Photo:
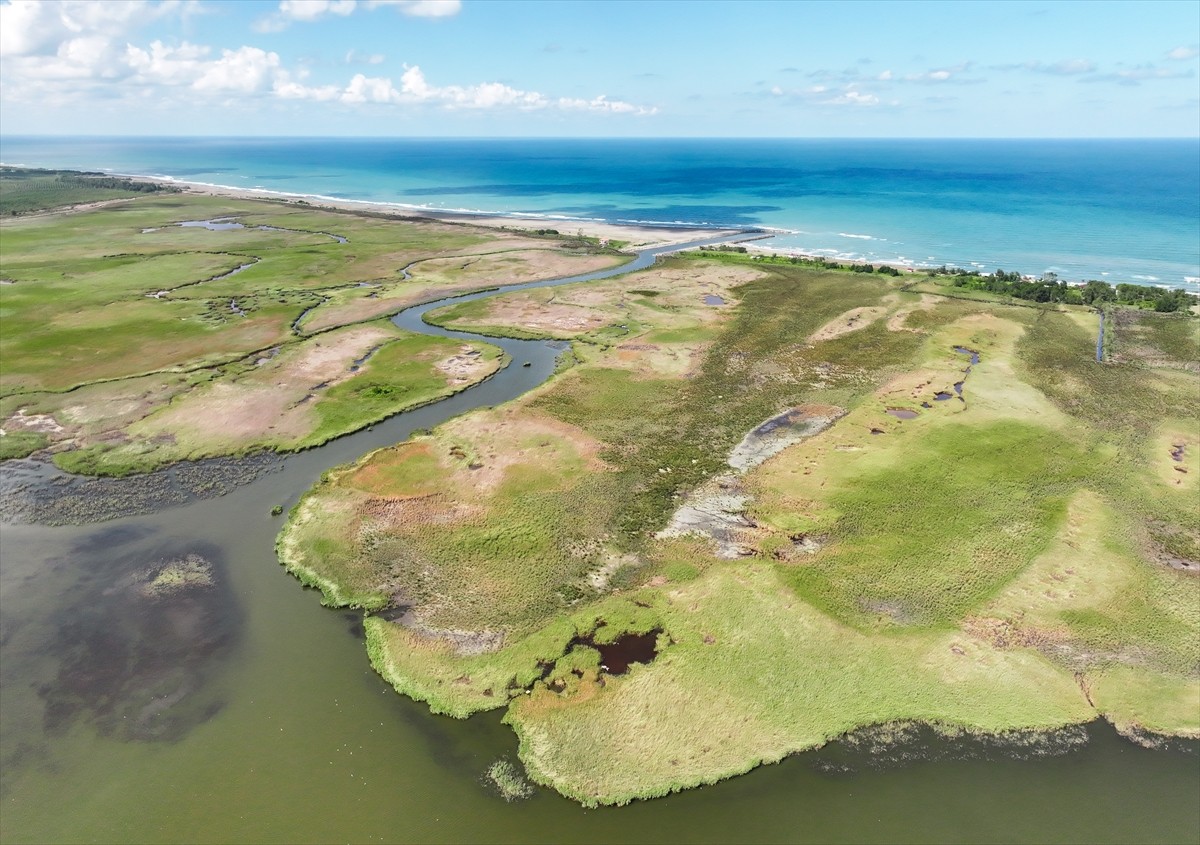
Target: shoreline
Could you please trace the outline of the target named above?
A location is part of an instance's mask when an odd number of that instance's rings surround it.
[[[386,214],[399,218],[432,220],[508,230],[556,229],[560,234],[569,235],[572,230],[603,241],[614,240],[626,241],[626,248],[647,248],[673,245],[694,240],[698,234],[719,237],[760,230],[766,235],[780,233],[766,227],[717,227],[686,223],[648,222],[627,223],[570,217],[565,215],[430,209],[380,201],[343,199],[304,192],[287,192],[264,188],[242,188],[137,174],[111,174],[136,181],[181,188],[187,193],[196,195],[281,202],[292,205],[303,203],[315,209]]]
[[[730,235],[742,232],[761,232],[764,238],[794,234],[793,230],[761,225],[734,227],[709,226],[681,221],[612,222],[600,219],[578,218],[563,214],[441,210],[373,200],[350,200],[303,192],[289,192],[266,188],[242,188],[139,174],[114,174],[137,181],[184,188],[185,192],[203,195],[285,202],[293,205],[303,201],[315,208],[390,214],[402,218],[420,218],[509,230],[564,227],[601,240],[623,240],[628,248],[644,248],[677,244],[693,239],[697,234]],[[805,251],[801,248],[756,246],[746,248],[756,254],[802,258],[813,261],[823,260],[849,266],[891,267],[903,274],[919,274],[944,266],[981,270],[971,262],[969,267],[945,262],[941,264],[894,259],[874,260],[821,254],[830,250]],[[1167,283],[1160,279],[1122,282],[1097,279],[1113,286],[1123,283],[1200,294],[1200,283],[1185,275],[1181,282]],[[1089,280],[1082,278],[1063,280],[1070,286],[1083,286]],[[1036,280],[1041,277],[1019,271],[1024,279]]]
[[[693,239],[698,235],[729,235],[759,231],[764,239],[800,234],[797,230],[765,225],[722,226],[682,221],[613,221],[597,218],[581,218],[558,212],[513,212],[464,209],[440,209],[381,200],[357,200],[299,191],[286,191],[259,186],[248,188],[179,179],[170,176],[119,172],[113,169],[100,168],[94,171],[80,170],[181,189],[191,194],[307,205],[317,209],[384,214],[404,219],[427,219],[506,230],[553,229],[564,236],[574,232],[603,241],[614,240],[624,241],[626,248],[633,249],[671,245]],[[847,253],[827,248],[777,247],[757,245],[747,248],[755,254],[789,257],[854,266],[888,267],[907,275],[918,274],[944,267],[976,271],[985,276],[993,274],[977,262],[917,261],[903,257],[878,259],[846,257]],[[1071,286],[1083,286],[1090,280],[1102,281],[1114,287],[1121,283],[1165,290],[1181,290],[1200,296],[1200,276],[1184,275],[1180,281],[1168,282],[1158,277],[1133,275],[1127,280],[1111,280],[1103,272],[1089,277],[1058,277]],[[0,167],[31,169],[64,169],[31,166],[0,161]],[[1040,275],[1018,270],[1024,280],[1040,280]]]

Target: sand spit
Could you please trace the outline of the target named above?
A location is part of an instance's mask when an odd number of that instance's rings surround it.
[[[315,198],[308,195],[289,195],[274,191],[265,191],[173,181],[169,182],[141,176],[130,176],[133,180],[184,188],[189,193],[242,199],[265,200],[292,204],[302,201],[310,208],[380,213],[402,218],[424,218],[483,227],[511,230],[532,230],[552,228],[564,235],[580,234],[606,241],[624,241],[631,247],[662,246],[688,242],[695,239],[698,233],[713,236],[733,235],[743,230],[737,228],[717,229],[699,227],[640,224],[615,224],[602,221],[467,213],[405,208],[383,203]]]

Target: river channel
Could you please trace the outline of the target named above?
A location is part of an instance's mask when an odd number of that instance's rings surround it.
[[[552,374],[561,344],[487,337],[511,355],[512,365],[478,386],[310,451],[288,456],[273,470],[222,495],[201,496],[146,514],[85,525],[4,524],[0,562],[0,838],[5,842],[993,842],[1195,842],[1200,836],[1200,760],[1195,742],[1146,750],[1099,722],[1034,747],[1008,747],[916,731],[896,743],[839,743],[707,788],[620,808],[587,810],[545,789],[525,800],[507,804],[485,783],[484,772],[499,757],[516,761],[516,739],[495,712],[460,721],[431,715],[426,707],[398,695],[369,668],[358,614],[325,608],[277,564],[273,544],[284,518],[270,515],[273,507],[290,508],[324,471],[476,407],[499,404],[530,390]],[[215,585],[188,600],[147,598],[144,575],[164,561],[205,560]],[[410,308],[393,318],[400,327],[472,341],[481,337],[425,325],[423,314],[448,302],[494,295],[484,292]],[[503,288],[509,290],[592,280],[640,269],[675,247],[642,251],[632,263],[592,274]],[[5,469],[50,484],[55,473],[14,465]]]

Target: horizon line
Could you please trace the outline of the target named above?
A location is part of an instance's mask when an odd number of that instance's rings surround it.
[[[287,140],[369,140],[505,141],[540,140],[569,141],[865,141],[1031,141],[1054,142],[1105,141],[1200,141],[1200,135],[1134,136],[904,136],[788,136],[753,135],[740,136],[704,135],[653,136],[647,135],[395,135],[377,134],[355,135],[255,134],[137,134],[133,135],[66,133],[0,133],[0,139],[41,138],[57,138],[129,140],[233,139],[256,140],[282,139]]]

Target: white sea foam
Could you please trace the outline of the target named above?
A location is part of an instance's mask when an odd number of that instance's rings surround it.
[[[842,237],[865,240],[879,240],[876,238],[869,235],[840,232],[837,234]]]
[[[1142,281],[1155,282],[1159,281],[1159,277],[1150,275],[1133,275],[1132,278],[1138,280]]]
[[[1200,277],[1194,276],[1184,276],[1183,279],[1184,282],[1190,284],[1200,284]]]

